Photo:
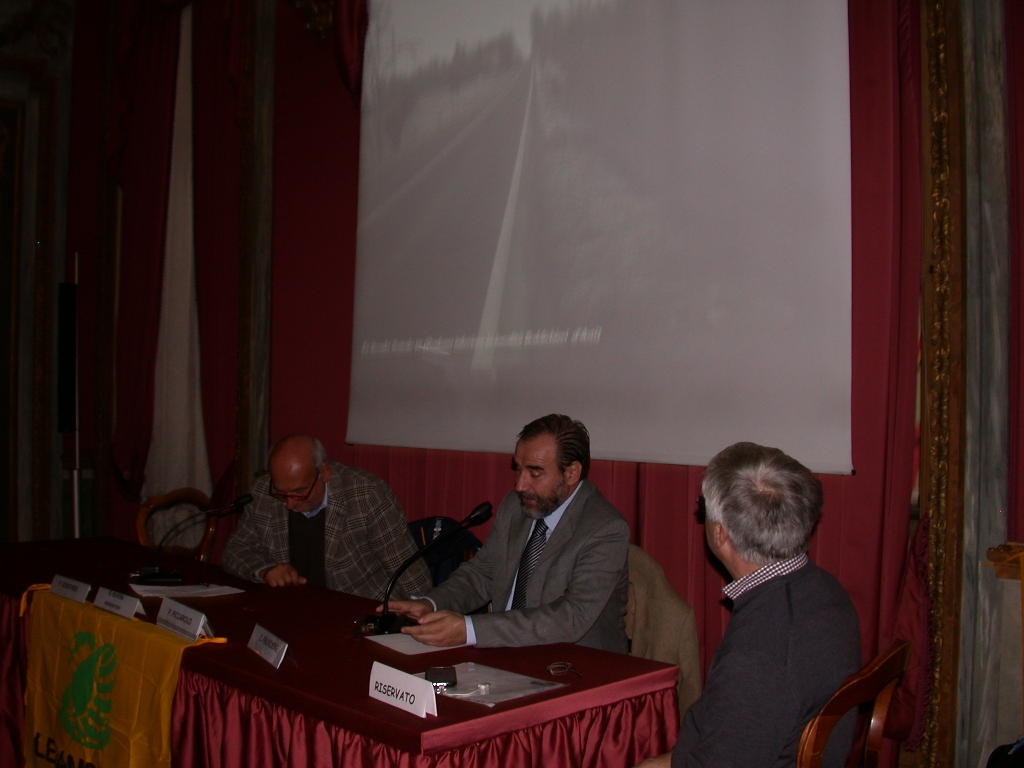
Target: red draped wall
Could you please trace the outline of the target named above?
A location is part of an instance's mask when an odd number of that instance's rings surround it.
[[[115,339],[115,422],[112,448],[117,492],[111,495],[111,533],[124,538],[134,537],[134,517],[143,481],[153,422],[155,360],[159,323],[163,254],[165,236],[175,84],[179,36],[180,5],[147,0],[129,0],[119,6],[111,132],[108,142],[111,169],[123,193]]]
[[[111,167],[123,191],[116,343],[114,459],[117,491],[112,494],[111,533],[126,538],[134,538],[134,523],[152,432],[155,360],[158,332],[180,17],[183,1],[131,0],[118,6],[118,41],[109,150]],[[233,489],[238,320],[239,213],[241,190],[241,146],[239,84],[242,62],[242,14],[239,0],[196,0],[193,4],[195,253],[204,417],[211,474],[216,487],[215,500],[227,500]]]
[[[856,476],[825,476],[826,508],[810,553],[818,563],[837,574],[852,595],[862,620],[865,657],[872,655],[891,638],[906,549],[914,451],[914,418],[919,282],[919,68],[914,2],[853,0],[850,5],[853,195],[853,453]],[[277,50],[271,439],[293,431],[319,434],[334,458],[366,468],[389,481],[412,519],[435,514],[462,515],[484,498],[497,502],[512,484],[507,455],[356,446],[344,444],[349,373],[358,155],[358,115],[333,65],[330,47],[312,40],[293,11],[283,1],[279,4]],[[703,534],[692,514],[701,474],[700,468],[596,461],[591,476],[628,519],[636,540],[662,564],[675,588],[696,608],[705,666],[717,646],[729,615],[720,604],[723,579],[706,560]]]
[[[241,85],[243,65],[243,0],[193,0],[194,233],[203,415],[210,472],[214,487],[213,499],[218,505],[230,502],[235,489],[238,304],[242,172]],[[228,526],[221,525],[214,545],[219,553],[229,534]]]
[[[912,0],[852,0],[849,5],[851,78],[853,193],[853,334],[852,433],[855,476],[824,476],[826,508],[810,554],[819,564],[837,574],[851,594],[862,620],[864,656],[871,656],[891,639],[906,548],[914,453],[914,417],[919,282],[919,62],[916,5]],[[294,8],[278,1],[275,82],[273,267],[271,377],[271,439],[296,431],[320,435],[332,457],[368,469],[390,482],[411,519],[437,514],[463,515],[484,498],[497,502],[512,484],[506,455],[345,445],[351,339],[359,128],[357,108],[339,73],[332,44],[309,35]],[[171,111],[166,89],[172,86],[177,40],[175,13],[150,0],[122,3],[125,19],[138,10],[119,61],[133,54],[136,68],[122,70],[117,169],[125,191],[118,339],[116,458],[137,491],[149,441],[163,222]],[[233,451],[237,256],[237,45],[238,3],[199,0],[196,7],[195,63],[212,78],[196,82],[197,273],[199,284],[204,401],[213,478],[223,475]],[[635,539],[663,565],[672,584],[696,609],[705,667],[719,641],[729,616],[720,603],[723,580],[706,559],[703,535],[692,514],[701,474],[700,468],[602,461],[592,467],[592,478],[627,517]],[[130,539],[135,508],[126,504],[112,511],[113,532]]]

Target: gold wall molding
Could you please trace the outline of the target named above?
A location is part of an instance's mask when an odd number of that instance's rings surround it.
[[[273,197],[273,152],[275,1],[271,0],[254,0],[246,4],[245,29],[246,48],[242,95],[243,128],[242,139],[242,181],[240,217],[238,367],[236,397],[236,493],[245,493],[250,487],[254,474],[266,466],[269,432]]]
[[[321,39],[326,39],[333,25],[333,0],[289,0],[290,4],[304,16],[306,29],[314,33]]]
[[[965,364],[964,345],[965,240],[964,236],[963,93],[958,0],[925,0],[921,5],[923,72],[922,192],[923,196],[922,279],[922,418],[921,517],[928,526],[928,588],[931,599],[932,678],[927,707],[927,720],[918,765],[947,766],[954,762],[957,729],[963,518]]]

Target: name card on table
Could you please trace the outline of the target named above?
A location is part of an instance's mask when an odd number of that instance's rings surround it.
[[[256,623],[247,647],[254,651],[276,668],[280,667],[288,648],[288,644]]]
[[[84,603],[91,589],[91,585],[56,574],[52,580],[50,589],[51,593],[73,600],[79,603]]]
[[[214,632],[205,614],[198,610],[182,604],[168,598],[163,598],[157,617],[157,625],[182,636],[192,641],[196,641],[201,637],[214,638]]]
[[[375,661],[371,671],[369,687],[369,696],[424,718],[427,713],[437,716],[436,697],[433,685],[427,681]]]
[[[93,602],[94,606],[121,616],[130,620],[136,614],[146,615],[139,599],[115,591],[110,589],[101,587],[97,589],[97,594]]]

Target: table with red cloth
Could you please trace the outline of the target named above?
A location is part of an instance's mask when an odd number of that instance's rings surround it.
[[[162,556],[160,565],[184,572],[189,583],[231,584],[246,590],[240,595],[180,600],[207,613],[215,632],[229,641],[185,650],[172,711],[172,761],[175,766],[393,766],[504,767],[530,765],[627,766],[671,748],[678,733],[675,666],[568,644],[499,649],[455,648],[422,655],[402,655],[353,632],[376,604],[366,599],[314,587],[274,589],[234,579],[213,566]],[[113,538],[0,545],[0,765],[20,765],[28,618],[18,618],[20,596],[28,584],[50,582],[55,573],[130,594],[128,574],[153,562],[153,551]],[[437,717],[423,719],[368,697],[370,667],[375,660],[413,674],[432,666],[470,661],[535,677],[567,683],[564,687],[490,707],[439,696]],[[277,670],[246,647],[256,622],[290,644],[286,659]],[[568,662],[582,674],[553,678],[546,667],[553,662]],[[142,602],[152,622],[160,600],[148,597]]]

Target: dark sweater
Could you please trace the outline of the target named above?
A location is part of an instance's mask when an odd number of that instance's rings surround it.
[[[310,519],[298,512],[288,512],[289,534],[289,561],[301,575],[307,579],[307,583],[316,586],[326,586],[325,557],[325,526],[326,512],[322,510]]]
[[[859,620],[846,591],[832,575],[812,564],[754,587],[736,599],[729,624],[710,667],[703,695],[688,709],[672,758],[672,768],[712,767],[717,768],[769,768],[793,765],[803,728],[836,691],[843,681],[861,667]],[[842,767],[852,742],[854,720],[851,715],[839,724],[825,753],[824,768]]]

